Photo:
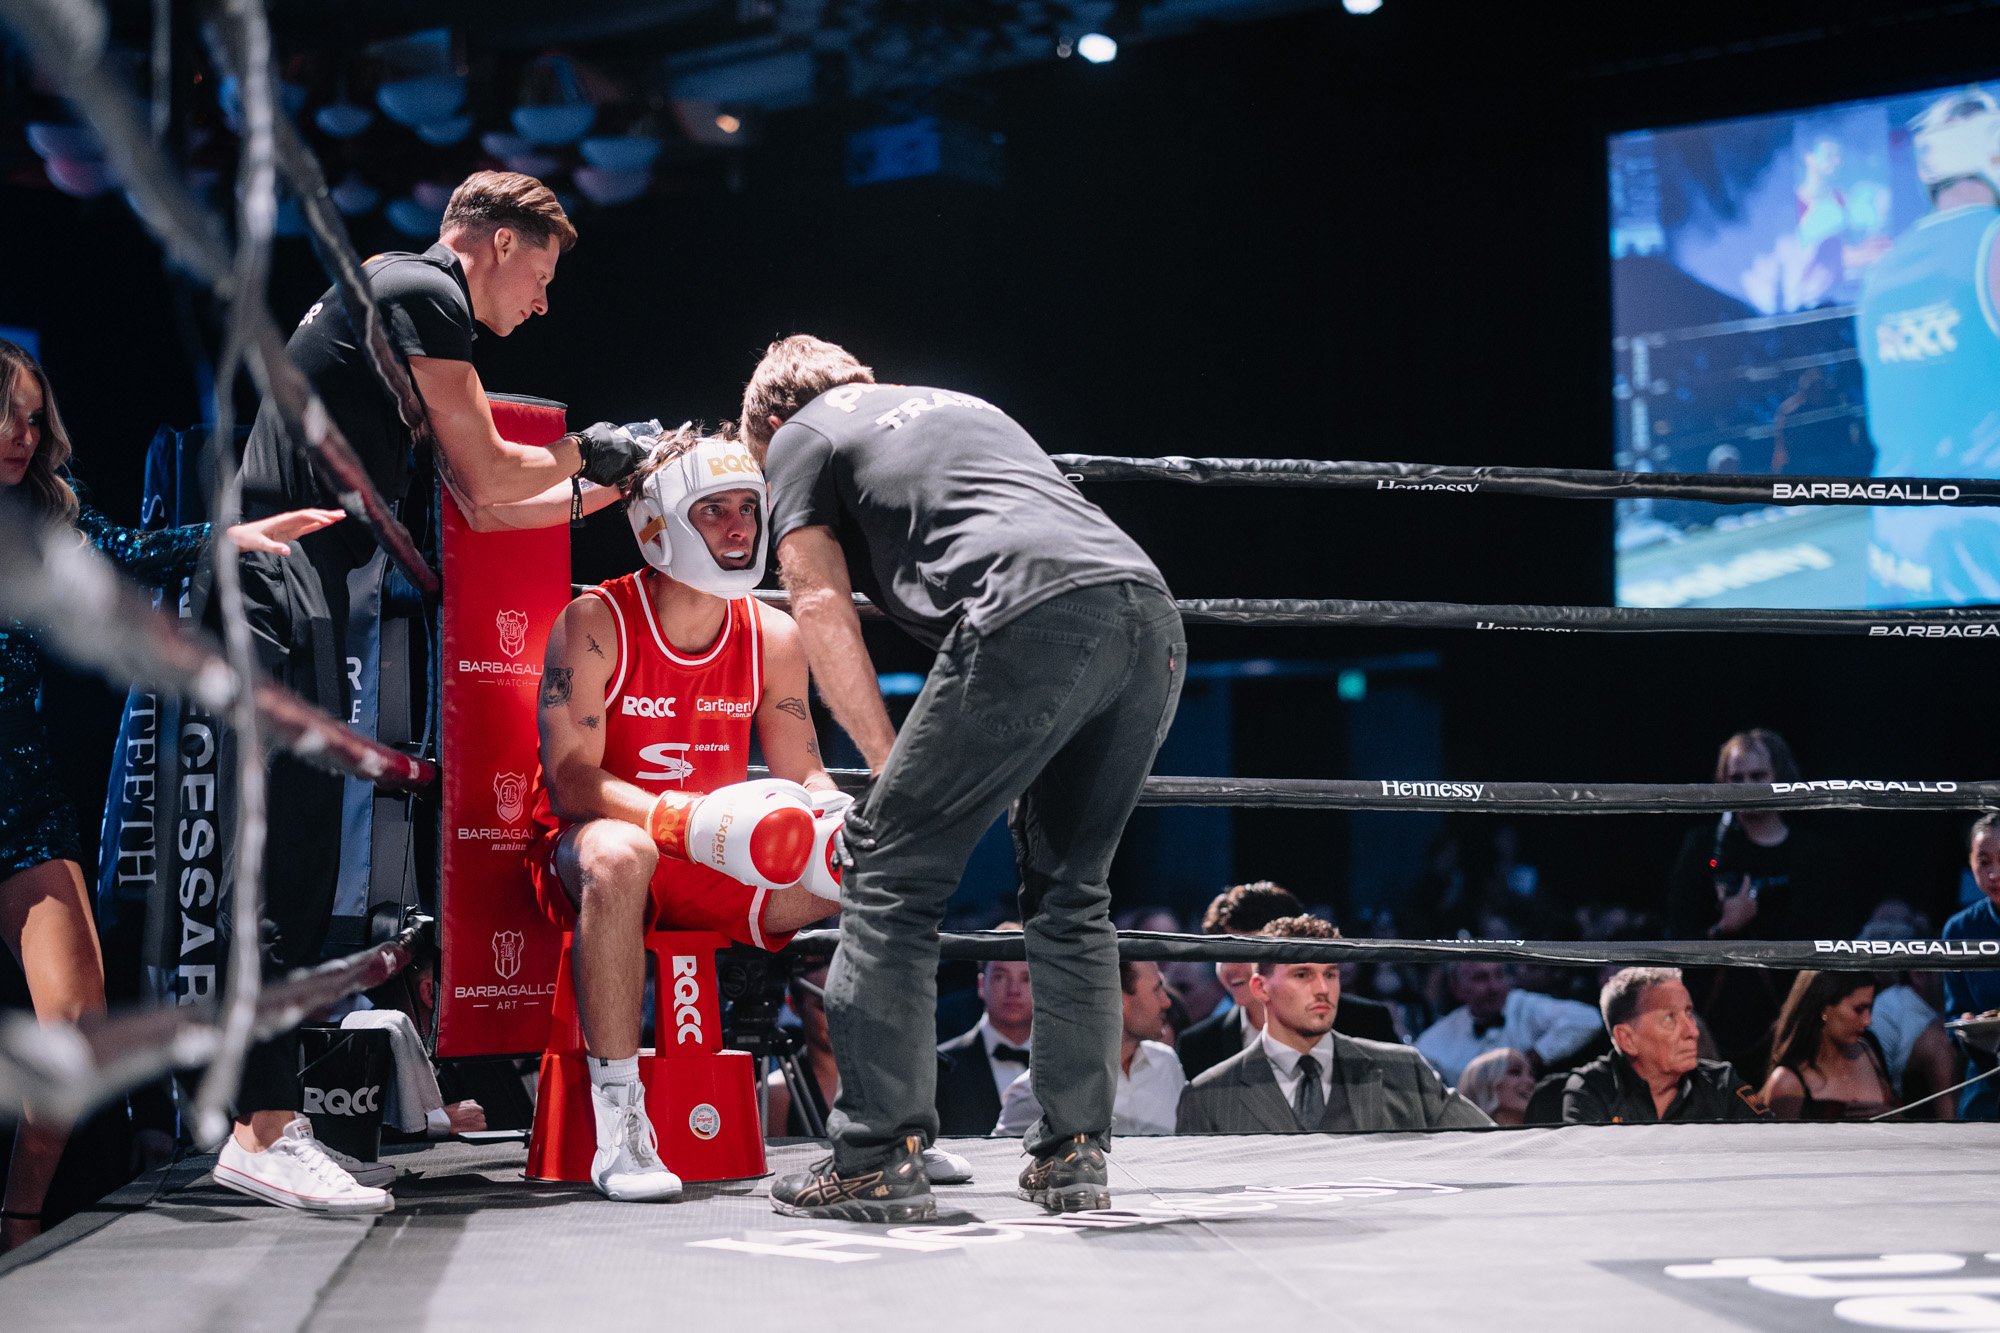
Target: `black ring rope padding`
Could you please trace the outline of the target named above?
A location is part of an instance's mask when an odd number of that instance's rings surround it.
[[[73,1024],[43,1024],[23,1013],[0,1019],[0,1113],[12,1114],[24,1106],[60,1118],[74,1118],[104,1101],[174,1069],[202,1065],[216,1052],[221,1038],[212,1005],[165,1006],[123,1013],[89,1015]],[[412,965],[433,922],[419,917],[394,939],[292,975],[264,989],[258,997],[254,1034],[260,1040],[295,1028],[309,1016],[348,996],[380,986]]]
[[[97,134],[134,208],[177,264],[203,280],[220,299],[234,300],[235,278],[219,221],[195,199],[173,166],[153,144],[133,93],[121,83],[108,52],[109,21],[101,5],[70,0],[0,0],[0,14]],[[258,390],[278,408],[288,438],[305,446],[336,483],[342,508],[365,527],[418,588],[435,597],[442,584],[366,474],[366,469],[308,380],[287,355],[284,338],[264,308],[255,305],[244,317],[255,338],[245,355]]]
[[[191,697],[211,712],[222,713],[236,696],[238,678],[211,637],[161,612],[141,589],[67,525],[48,522],[13,495],[0,492],[0,615],[34,626],[46,644],[66,659],[87,666],[118,684]],[[389,789],[414,790],[429,786],[438,776],[435,764],[397,750],[351,728],[266,677],[253,683],[261,727],[273,741],[309,763]]]
[[[2000,782],[1903,781],[1862,779],[1805,781],[1782,784],[1571,784],[1508,782],[1149,777],[1138,805],[1186,808],[1229,806],[1268,808],[1425,811],[1434,812],[1569,814],[1673,813],[1718,810],[1980,810],[2000,808]]]
[[[1567,942],[1493,940],[1308,939],[1118,931],[1118,954],[1126,961],[1254,962],[1481,961],[1531,962],[1575,967],[1643,964],[1692,968],[1738,966],[1784,970],[1882,971],[1955,971],[2000,969],[2000,940],[1878,940]],[[939,934],[940,958],[963,961],[1026,961],[1025,936],[1017,930]],[[800,931],[782,952],[796,959],[828,958],[840,941],[839,929]]]
[[[1866,779],[1812,780],[1779,784],[1572,784],[1411,780],[1348,780],[1154,776],[1147,779],[1137,804],[1146,807],[1187,808],[1223,807],[1488,813],[1493,814],[1663,814],[1720,810],[1932,810],[1963,811],[2000,809],[2000,782],[1907,781]],[[831,769],[829,773],[843,790],[856,794],[866,789],[871,777],[867,770]],[[752,767],[750,777],[770,777],[768,768]]]
[[[1185,623],[1272,627],[1377,627],[1571,633],[1764,633],[1797,635],[1945,639],[2000,638],[2000,608],[1933,608],[1872,610],[1717,608],[1644,608],[1319,599],[1186,599],[1175,602]],[[761,602],[781,610],[790,610],[786,592],[762,589],[754,594]],[[860,594],[854,594],[855,609],[863,619],[882,619],[884,613]],[[589,585],[572,585],[575,595]]]
[[[1729,608],[1643,608],[1510,604],[1493,605],[1370,600],[1202,599],[1177,602],[1184,622],[1275,627],[1378,627],[1560,633],[1751,633],[1825,636],[2000,639],[2000,608],[1946,608],[1871,610]]]
[[[1287,459],[1161,457],[1141,458],[1059,453],[1051,461],[1076,478],[1112,481],[1167,480],[1198,484],[1384,491],[1503,494],[1575,499],[1669,498],[1726,504],[1801,505],[1945,505],[1967,507],[2000,504],[2000,480],[1971,478],[1816,476],[1644,472]]]

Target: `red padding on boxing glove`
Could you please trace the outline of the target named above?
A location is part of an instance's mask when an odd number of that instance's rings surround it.
[[[763,816],[753,831],[750,843],[751,860],[758,872],[772,882],[787,885],[794,884],[804,876],[813,850],[815,823],[812,813],[806,809],[784,808]]]

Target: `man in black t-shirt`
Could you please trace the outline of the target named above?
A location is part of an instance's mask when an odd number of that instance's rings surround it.
[[[1111,1130],[1123,997],[1106,875],[1124,827],[1173,715],[1185,669],[1184,629],[1163,580],[1142,549],[1068,483],[1032,437],[991,403],[951,390],[875,384],[871,372],[838,346],[800,335],[771,345],[745,393],[743,430],[770,481],[772,539],[821,693],[876,777],[845,823],[854,865],[843,884],[842,944],[828,981],[827,1007],[841,1087],[829,1125],[832,1162],[774,1183],[773,1205],[786,1214],[897,1223],[936,1215],[919,1152],[937,1134],[933,1033],[939,922],[976,841],[1010,805],[1032,982],[1035,1085],[1044,1113],[1025,1138],[1034,1160],[1021,1177],[1021,1194],[1056,1212],[1108,1203],[1103,1153]],[[938,657],[899,735],[886,711],[851,599],[857,587]]]
[[[1615,1049],[1569,1073],[1562,1092],[1562,1121],[1566,1124],[1615,1124],[1770,1119],[1751,1088],[1728,1062],[1701,1059],[1698,1055],[1699,1034],[1692,1000],[1677,968],[1629,967],[1615,972],[1602,988],[1599,1007]]]
[[[1804,815],[1756,809],[1725,813],[1688,830],[1670,876],[1666,924],[1671,938],[1794,940],[1836,938],[1854,933],[1866,912],[1857,909],[1855,887],[1838,844]],[[1790,974],[1764,969],[1727,968],[1692,971],[1687,982],[1720,1055],[1753,1080],[1761,1079],[1769,1060],[1772,1028],[1790,983]],[[1800,780],[1800,770],[1786,741],[1773,731],[1758,729],[1732,735],[1718,751],[1715,782],[1755,785]]]
[[[640,461],[641,446],[629,433],[602,423],[544,448],[501,439],[470,356],[476,323],[502,338],[548,307],[546,289],[577,234],[551,191],[530,176],[482,171],[460,184],[444,212],[439,242],[422,254],[378,255],[363,267],[391,346],[405,360],[425,404],[439,473],[474,527],[529,526],[566,517],[584,478],[601,487],[583,507],[602,508]],[[344,666],[351,578],[370,562],[374,546],[361,525],[349,523],[298,540],[289,556],[245,556],[242,569],[246,610],[264,668],[334,716],[348,718]],[[217,1160],[217,1183],[281,1205],[335,1213],[383,1212],[393,1205],[381,1184],[393,1171],[356,1162],[315,1144],[302,1116],[296,1040],[288,1035],[252,1048],[238,1095],[234,1130]],[[267,974],[318,962],[332,915],[340,855],[341,779],[279,754],[270,761],[263,954]],[[417,444],[367,357],[336,289],[308,309],[287,348],[360,458],[375,488],[400,512],[423,512],[430,497],[409,490]],[[337,505],[337,493],[266,401],[252,426],[244,463],[246,511],[252,517],[313,505]]]

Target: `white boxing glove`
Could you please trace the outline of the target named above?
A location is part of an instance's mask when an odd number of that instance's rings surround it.
[[[802,884],[813,896],[834,904],[841,902],[844,871],[849,861],[842,836],[843,820],[839,814],[822,814],[815,820],[812,853]]]
[[[849,793],[837,789],[811,792],[809,798],[816,816],[832,816],[842,820],[855,803],[855,798]]]
[[[797,783],[779,779],[762,779],[723,787],[703,795],[677,792],[663,793],[648,819],[648,832],[666,855],[708,866],[743,883],[770,889],[788,888],[804,878],[815,850],[815,822],[810,793]]]
[[[844,820],[856,799],[845,791],[813,791],[811,800],[816,813],[813,856],[803,884],[814,896],[836,904],[840,901],[845,870],[853,864],[844,840]]]

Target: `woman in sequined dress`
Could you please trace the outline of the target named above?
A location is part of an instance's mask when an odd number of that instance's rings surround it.
[[[70,1021],[104,1007],[103,962],[82,870],[77,814],[57,785],[40,706],[43,663],[34,641],[16,625],[0,622],[0,938],[22,966],[37,1017],[44,1022]],[[72,522],[86,539],[137,580],[159,584],[191,575],[210,535],[206,524],[150,532],[118,526],[79,500],[64,471],[71,449],[45,371],[18,345],[0,339],[0,491],[13,491],[45,517]],[[0,1252],[39,1233],[43,1202],[69,1132],[68,1126],[29,1118],[18,1126],[0,1209]],[[340,519],[339,510],[299,510],[227,530],[239,550],[287,553],[285,542]]]

